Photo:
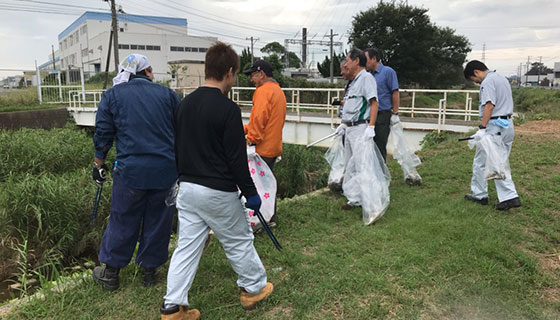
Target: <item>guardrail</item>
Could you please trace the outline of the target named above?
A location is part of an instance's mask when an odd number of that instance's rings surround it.
[[[473,116],[478,116],[478,108],[473,110],[472,103],[472,96],[479,93],[475,90],[450,90],[428,89],[400,89],[402,98],[405,92],[411,97],[410,105],[400,105],[399,114],[413,118],[432,117],[437,116],[438,127],[445,125],[448,117],[460,118],[464,121],[471,121]],[[287,108],[296,114],[298,121],[302,121],[302,112],[313,112],[319,114],[327,114],[330,118],[333,126],[337,117],[337,106],[332,105],[333,99],[342,99],[344,88],[283,88],[287,99]],[[80,108],[97,108],[104,90],[73,90],[69,93],[69,108],[73,109]],[[233,87],[227,95],[241,107],[249,107],[253,105],[251,100],[255,87]],[[437,106],[419,107],[417,102],[418,96],[424,94],[442,94]],[[455,104],[454,108],[449,107],[449,94],[461,94],[465,95],[464,104]],[[196,89],[195,87],[186,87],[182,88],[171,88],[184,97]]]

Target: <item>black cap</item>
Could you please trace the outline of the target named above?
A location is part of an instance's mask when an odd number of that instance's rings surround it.
[[[264,60],[258,60],[253,63],[253,65],[248,69],[243,71],[243,74],[249,75],[253,73],[254,72],[260,71],[264,71],[265,74],[270,77],[273,75],[272,71],[272,67],[268,61]]]

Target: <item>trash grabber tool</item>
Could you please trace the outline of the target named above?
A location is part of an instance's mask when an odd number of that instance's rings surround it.
[[[464,138],[459,138],[458,141],[463,141],[472,140],[475,138],[471,137],[466,137]]]
[[[270,229],[264,218],[260,212],[261,211],[255,210],[257,211],[254,211],[262,225],[265,230],[277,249],[280,251],[283,249],[274,235]]]
[[[97,187],[96,197],[95,195],[95,197],[94,204],[91,215],[90,220],[90,224],[94,224],[93,223],[96,217],[97,213],[98,206],[100,199],[102,191],[103,184],[102,184]]]
[[[318,140],[307,145],[306,148],[308,148],[323,141],[332,137],[336,135],[336,133],[337,132],[333,133]]]

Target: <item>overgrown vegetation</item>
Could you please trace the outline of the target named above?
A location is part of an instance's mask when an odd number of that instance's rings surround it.
[[[25,89],[11,90],[4,93],[6,94],[0,94],[0,112],[12,111],[14,110],[6,110],[11,107],[30,106],[34,106],[39,104],[37,93],[37,88],[29,88]]]
[[[384,217],[371,226],[363,226],[359,209],[348,212],[339,210],[346,198],[330,192],[310,198],[278,203],[279,223],[274,232],[285,249],[278,253],[264,232],[256,236],[255,245],[267,269],[269,281],[275,284],[275,292],[254,311],[246,312],[240,306],[235,276],[218,241],[214,238],[203,255],[189,298],[192,307],[200,309],[205,319],[560,319],[560,266],[558,260],[560,237],[559,199],[560,189],[560,140],[544,136],[516,136],[510,160],[514,178],[523,206],[505,213],[464,200],[463,196],[469,189],[473,151],[456,142],[457,135],[451,135],[440,143],[419,153],[424,163],[418,168],[424,184],[418,187],[410,187],[404,182],[401,169],[395,161],[390,161],[389,166],[393,179],[390,187],[391,203]],[[18,307],[8,319],[75,319],[77,314],[83,319],[157,319],[165,289],[166,268],[160,271],[162,281],[154,288],[143,288],[135,266],[130,266],[121,271],[121,289],[109,294],[88,277],[78,282],[76,287],[62,292],[47,291],[45,300],[35,299]],[[495,188],[490,186],[490,204],[496,203]]]
[[[539,88],[513,88],[514,110],[523,114],[525,121],[532,120],[560,120],[560,90],[554,90]]]

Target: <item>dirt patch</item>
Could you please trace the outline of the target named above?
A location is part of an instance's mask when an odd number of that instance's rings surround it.
[[[516,127],[515,130],[516,133],[530,135],[545,135],[549,136],[560,137],[560,120],[540,120],[538,121],[530,121],[521,125]]]
[[[274,307],[267,312],[266,313],[264,317],[264,319],[292,319],[293,308],[290,306],[284,306],[280,305]]]
[[[314,257],[316,254],[316,249],[313,247],[305,247],[302,249],[302,253],[307,256]]]

